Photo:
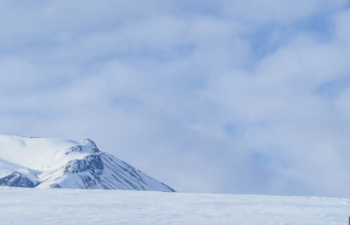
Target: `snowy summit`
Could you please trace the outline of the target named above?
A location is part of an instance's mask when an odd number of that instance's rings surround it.
[[[0,186],[5,186],[35,188],[59,188],[82,189],[109,189],[154,191],[175,192],[172,188],[148,176],[126,163],[107,153],[101,152],[92,140],[88,139],[80,141],[75,141],[51,138],[35,138],[12,136],[0,135]]]

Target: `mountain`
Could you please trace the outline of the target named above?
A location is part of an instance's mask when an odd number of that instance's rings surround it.
[[[81,189],[108,189],[131,190],[175,192],[175,190],[164,184],[148,176],[126,163],[107,153],[100,151],[92,140],[88,139],[80,141],[75,141],[51,138],[37,138],[13,136],[0,135],[0,186],[5,186],[35,188],[58,188]]]

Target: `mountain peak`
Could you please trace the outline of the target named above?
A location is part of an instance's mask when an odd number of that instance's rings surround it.
[[[81,141],[76,141],[48,138],[39,138],[35,139],[15,136],[8,136],[0,135],[0,186],[7,186],[35,188],[63,188],[86,189],[111,189],[134,190],[145,190],[173,192],[174,190],[168,186],[144,174],[130,165],[107,153],[101,152],[96,145],[91,139],[85,139]]]
[[[83,139],[82,141],[79,141],[86,146],[92,148],[93,149],[97,149],[97,145],[92,140],[88,138],[85,138],[87,139]]]

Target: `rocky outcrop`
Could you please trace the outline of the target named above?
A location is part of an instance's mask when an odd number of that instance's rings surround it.
[[[82,159],[70,161],[59,169],[40,178],[39,181],[42,183],[37,187],[42,188],[48,187],[53,188],[67,188],[90,189],[111,189],[134,190],[146,191],[150,190],[170,192],[175,192],[175,190],[164,184],[148,176],[137,170],[128,164],[106,153],[96,152],[88,155]]]
[[[23,175],[19,173],[16,172],[2,178],[0,178],[0,186],[20,187],[29,188],[34,188],[36,185],[29,179]]]

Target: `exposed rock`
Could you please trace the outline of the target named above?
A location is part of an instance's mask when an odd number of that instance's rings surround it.
[[[32,188],[36,186],[31,180],[19,173],[16,172],[0,179],[0,186],[6,186],[17,187],[21,187]]]

